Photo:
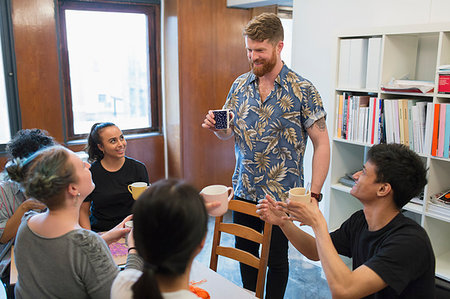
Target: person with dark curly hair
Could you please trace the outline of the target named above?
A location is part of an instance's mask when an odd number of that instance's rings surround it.
[[[118,240],[130,232],[130,228],[125,228],[125,222],[131,219],[131,215],[113,229],[101,235],[82,228],[79,224],[80,207],[87,195],[91,193],[94,188],[88,163],[82,161],[75,153],[61,146],[54,146],[40,150],[29,157],[24,159],[17,159],[5,168],[11,179],[21,184],[27,194],[47,205],[47,210],[42,213],[30,211],[24,215],[18,230],[14,249],[14,253],[18,274],[18,278],[15,288],[15,298],[110,298],[111,285],[119,270],[113,259],[107,244]],[[142,260],[131,251],[127,261],[127,267],[138,269],[142,268]]]
[[[10,263],[11,256],[10,249],[16,235],[22,217],[28,210],[41,210],[45,208],[44,204],[32,198],[28,198],[20,187],[18,183],[10,180],[0,181],[0,244],[0,273],[4,281],[9,279],[8,272],[5,270]],[[9,158],[9,163],[18,158],[26,158],[38,150],[55,144],[53,137],[49,136],[47,131],[39,129],[24,129],[17,132],[15,136],[10,140],[6,147]]]
[[[320,260],[333,298],[435,298],[435,256],[427,233],[418,223],[401,213],[401,208],[422,191],[427,182],[425,165],[420,157],[406,146],[399,144],[379,144],[371,147],[368,153],[368,158],[362,169],[353,175],[356,182],[350,193],[362,203],[363,209],[354,213],[334,232],[329,233],[326,221],[315,201],[308,203],[289,201],[285,203],[276,203],[268,196],[257,206],[261,219],[280,226],[289,240],[303,255],[312,260]],[[293,219],[313,228],[314,237],[303,231],[294,224]],[[339,256],[339,254],[352,258],[353,270],[349,269]]]
[[[95,189],[86,199],[82,206],[80,217],[80,225],[87,229],[91,229],[98,232],[105,231],[110,229],[122,221],[124,217],[131,214],[131,210],[134,203],[134,199],[128,190],[128,185],[137,182],[144,182],[149,183],[148,173],[144,164],[125,155],[126,151],[127,143],[121,130],[113,123],[107,122],[105,123],[97,123],[92,126],[88,139],[87,150],[89,157],[88,161],[92,163],[91,168],[92,177],[95,184]]]

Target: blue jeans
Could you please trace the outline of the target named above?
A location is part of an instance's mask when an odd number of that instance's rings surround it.
[[[269,254],[265,296],[268,299],[283,299],[288,279],[289,272],[288,251],[288,240],[280,228],[274,225],[272,228],[271,244]],[[257,269],[244,264],[240,263],[240,269],[243,285],[243,287],[252,291],[256,291],[257,273]],[[233,222],[239,224],[255,229],[257,231],[262,232],[264,226],[264,222],[258,218],[237,212],[233,212]],[[235,247],[248,252],[259,258],[259,250],[260,244],[238,237],[236,237]],[[236,196],[235,199],[250,202]]]

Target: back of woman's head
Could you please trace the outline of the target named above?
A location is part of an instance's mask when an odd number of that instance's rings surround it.
[[[98,148],[98,145],[103,143],[102,142],[101,137],[101,133],[102,129],[103,129],[110,126],[115,126],[115,124],[110,122],[105,122],[101,123],[95,123],[91,128],[90,134],[89,134],[86,147],[85,149],[88,154],[88,161],[91,163],[102,160],[104,156],[103,152]]]
[[[154,184],[140,196],[133,208],[133,230],[136,247],[138,252],[145,261],[146,266],[143,274],[133,287],[134,298],[162,298],[154,276],[156,274],[166,277],[176,277],[184,273],[195,252],[199,247],[206,234],[208,217],[203,200],[198,191],[190,185],[177,180],[160,180]]]
[[[29,157],[24,159],[16,159],[7,165],[6,170],[10,179],[20,183],[25,189],[27,195],[43,202],[51,210],[60,207],[64,202],[64,198],[63,194],[69,184],[76,181],[74,168],[69,161],[69,150],[61,146],[53,146],[42,149],[36,152]]]

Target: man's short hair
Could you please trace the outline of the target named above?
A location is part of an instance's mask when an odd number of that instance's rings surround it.
[[[396,206],[400,209],[414,197],[420,194],[427,182],[426,173],[427,171],[423,162],[419,156],[405,145],[391,143],[393,144],[378,144],[371,147],[368,153],[368,161],[374,164],[376,168],[377,183],[389,183],[393,191],[393,196]]]
[[[284,32],[282,24],[279,18],[275,14],[271,13],[262,13],[251,20],[246,26],[243,31],[243,35],[246,36],[252,40],[260,42],[267,40],[272,44],[275,45],[280,41],[284,41]]]

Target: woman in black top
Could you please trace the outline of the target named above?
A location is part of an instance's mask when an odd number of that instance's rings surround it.
[[[143,163],[125,156],[127,143],[121,131],[115,124],[107,122],[94,124],[89,135],[87,149],[91,166],[92,179],[96,186],[94,190],[86,199],[82,206],[80,216],[80,224],[85,228],[90,228],[95,231],[107,231],[122,221],[126,216],[130,214],[134,201],[128,189],[128,185],[137,182],[144,182],[149,183],[148,173]]]

